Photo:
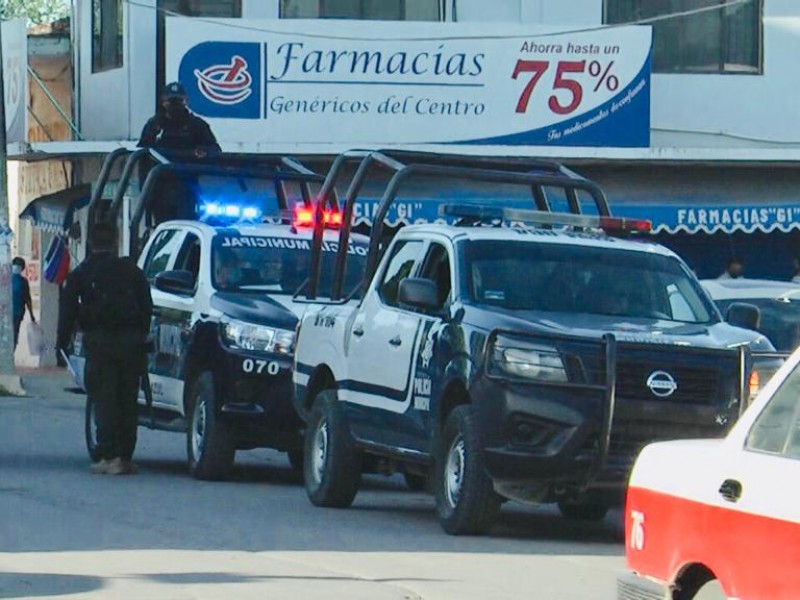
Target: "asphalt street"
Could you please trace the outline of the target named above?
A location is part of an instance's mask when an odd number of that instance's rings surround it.
[[[83,443],[83,396],[62,391],[68,383],[62,374],[25,380],[30,397],[0,399],[0,598],[108,598],[189,599],[223,598],[426,599],[497,599],[590,600],[614,598],[615,578],[624,566],[621,512],[615,511],[604,522],[588,524],[566,521],[553,510],[506,504],[499,522],[488,537],[453,537],[445,535],[436,521],[431,497],[406,490],[400,478],[367,477],[352,508],[343,511],[314,508],[307,500],[300,475],[290,468],[284,454],[264,450],[238,453],[235,474],[229,482],[198,482],[187,476],[185,460],[185,436],[140,429],[136,458],[142,473],[130,477],[92,476]]]

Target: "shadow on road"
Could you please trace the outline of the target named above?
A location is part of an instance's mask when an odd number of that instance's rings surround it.
[[[8,573],[0,572],[0,598],[5,599],[62,596],[77,594],[85,594],[103,588],[102,578],[87,576],[40,573]]]

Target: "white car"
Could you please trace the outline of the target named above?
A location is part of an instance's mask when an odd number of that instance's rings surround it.
[[[626,513],[626,553],[630,572],[618,579],[619,600],[651,599],[700,600],[727,598],[741,600],[795,600],[800,597],[800,349],[792,355],[738,421],[725,439],[664,442],[646,446],[636,461],[627,492]]]
[[[800,345],[800,284],[779,281],[741,278],[724,280],[702,280],[701,283],[724,315],[731,303],[742,302],[754,305],[760,309],[761,321],[757,329],[769,339],[779,352],[791,352]]]

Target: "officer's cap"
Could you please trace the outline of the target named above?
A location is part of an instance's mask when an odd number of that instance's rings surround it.
[[[177,82],[172,82],[166,85],[162,93],[162,97],[165,99],[178,98],[186,98],[187,96],[186,91],[184,87],[181,83],[176,81]]]

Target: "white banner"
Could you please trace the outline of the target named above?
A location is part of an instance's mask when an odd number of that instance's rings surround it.
[[[21,18],[2,22],[2,46],[7,142],[12,143],[18,143],[25,142],[27,137],[27,55],[27,40],[26,19]]]
[[[490,37],[479,24],[407,23],[307,20],[262,21],[222,20],[213,22],[171,17],[167,24],[167,79],[179,79],[187,88],[191,110],[208,118],[221,141],[260,142],[374,144],[450,144],[528,146],[594,146],[649,147],[651,29],[647,27],[615,27],[568,33],[528,26],[492,24]]]

